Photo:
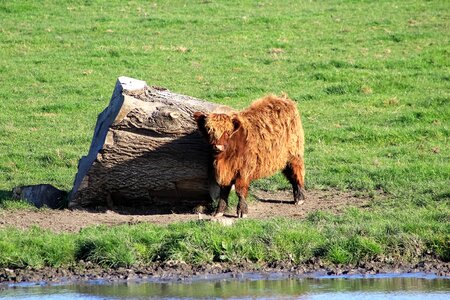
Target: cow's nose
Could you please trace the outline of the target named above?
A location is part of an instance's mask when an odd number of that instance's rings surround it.
[[[224,146],[222,145],[214,145],[214,150],[219,151],[220,152],[224,150]]]

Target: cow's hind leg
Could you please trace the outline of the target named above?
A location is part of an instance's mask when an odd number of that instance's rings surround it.
[[[248,214],[248,206],[246,202],[246,198],[248,193],[249,186],[249,182],[248,181],[241,178],[236,179],[235,188],[239,200],[237,208],[237,217],[240,218],[246,218]]]
[[[229,194],[231,190],[232,185],[228,186],[221,186],[220,189],[220,195],[218,204],[214,217],[222,217],[225,211],[228,206],[228,200]]]
[[[294,203],[297,205],[303,204],[305,199],[305,182],[304,184],[305,173],[304,162],[302,158],[295,158],[289,162],[283,171],[283,173],[292,185],[293,189],[294,199]]]

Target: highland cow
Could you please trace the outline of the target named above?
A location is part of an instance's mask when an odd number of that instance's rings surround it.
[[[215,213],[216,218],[222,216],[228,205],[228,197],[233,183],[239,199],[237,210],[238,217],[246,217],[248,213],[246,199],[251,181],[272,175],[280,169],[292,185],[295,205],[302,204],[305,198],[304,185],[305,170],[304,163],[304,135],[300,115],[294,102],[285,97],[278,97],[270,95],[256,101],[248,108],[240,112],[228,114],[220,113],[211,113],[207,115],[200,112],[193,114],[200,132],[206,137],[214,152],[213,162],[215,178],[220,187],[219,203]]]

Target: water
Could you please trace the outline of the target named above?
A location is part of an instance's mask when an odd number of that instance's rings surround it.
[[[111,299],[256,299],[378,299],[450,299],[450,279],[425,276],[405,275],[375,276],[368,278],[361,278],[361,276],[325,278],[270,279],[259,276],[247,276],[243,279],[197,280],[186,282],[128,282],[109,284],[102,282],[95,282],[65,285],[21,285],[7,288],[0,292],[0,299],[25,299],[29,300],[40,299],[82,299],[86,300]]]

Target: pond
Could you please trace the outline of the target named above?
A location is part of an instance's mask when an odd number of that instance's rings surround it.
[[[187,282],[170,281],[166,282],[133,282],[109,283],[102,281],[96,281],[74,284],[45,285],[25,284],[8,287],[0,292],[0,299],[87,299],[91,300],[102,299],[203,299],[207,298],[220,299],[349,299],[450,299],[450,278],[441,278],[424,274],[401,274],[379,275],[369,277],[353,276],[306,278],[282,278],[278,276],[263,276],[256,274],[248,274],[239,279],[225,279],[191,280]]]

